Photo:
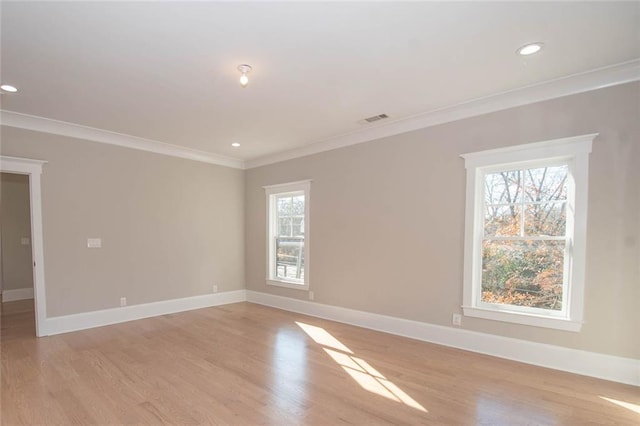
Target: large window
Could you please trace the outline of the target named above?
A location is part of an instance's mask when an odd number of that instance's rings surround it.
[[[594,135],[576,137],[463,155],[467,169],[467,208],[465,241],[464,314],[470,316],[573,331],[579,331],[582,322],[583,308],[588,168],[588,157]]]
[[[309,241],[309,203],[310,181],[304,181],[266,187],[268,218],[267,265],[268,271],[267,284],[299,289],[308,289],[309,253],[308,247]]]

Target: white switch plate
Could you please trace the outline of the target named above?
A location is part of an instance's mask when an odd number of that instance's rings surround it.
[[[88,238],[87,241],[87,247],[90,248],[101,248],[102,246],[101,238]]]
[[[28,245],[30,244],[30,240],[29,237],[22,237],[21,240],[21,245]]]
[[[314,299],[314,293],[313,291],[309,291],[308,294],[308,296],[309,300],[313,301]]]
[[[127,302],[126,297],[121,297],[120,300],[120,306],[123,307],[127,305]]]
[[[213,293],[217,293],[218,291],[218,287],[217,285],[213,285],[212,289]]]

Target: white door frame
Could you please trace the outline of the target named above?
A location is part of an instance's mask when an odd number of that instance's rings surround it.
[[[41,185],[41,179],[42,167],[47,161],[4,156],[0,156],[0,171],[9,173],[29,175],[30,204],[31,226],[32,257],[34,264],[33,272],[34,292],[36,335],[39,337],[47,335],[46,328],[46,299],[44,265],[43,237],[42,214]]]

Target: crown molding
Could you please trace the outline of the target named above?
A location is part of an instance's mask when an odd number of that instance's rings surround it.
[[[113,145],[166,155],[191,160],[240,169],[244,169],[244,161],[237,159],[166,143],[105,130],[62,121],[5,110],[0,110],[0,125],[41,132],[65,136]]]
[[[245,161],[208,152],[77,124],[0,109],[0,124],[7,126],[77,138],[207,163],[240,169],[249,169],[336,149],[471,117],[543,101],[640,80],[640,58],[632,61],[593,70],[472,100],[454,105],[333,137],[290,150]]]
[[[348,133],[283,152],[250,160],[245,163],[245,168],[249,169],[349,146],[458,120],[547,100],[640,80],[640,59],[572,75],[480,98],[405,118]]]

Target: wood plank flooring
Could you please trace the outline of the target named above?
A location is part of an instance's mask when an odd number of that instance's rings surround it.
[[[186,312],[38,339],[34,335],[32,303],[26,301],[3,303],[1,331],[1,425],[79,424],[319,424],[536,425],[640,425],[640,390],[634,387],[546,369],[408,339],[248,303],[241,303]]]

